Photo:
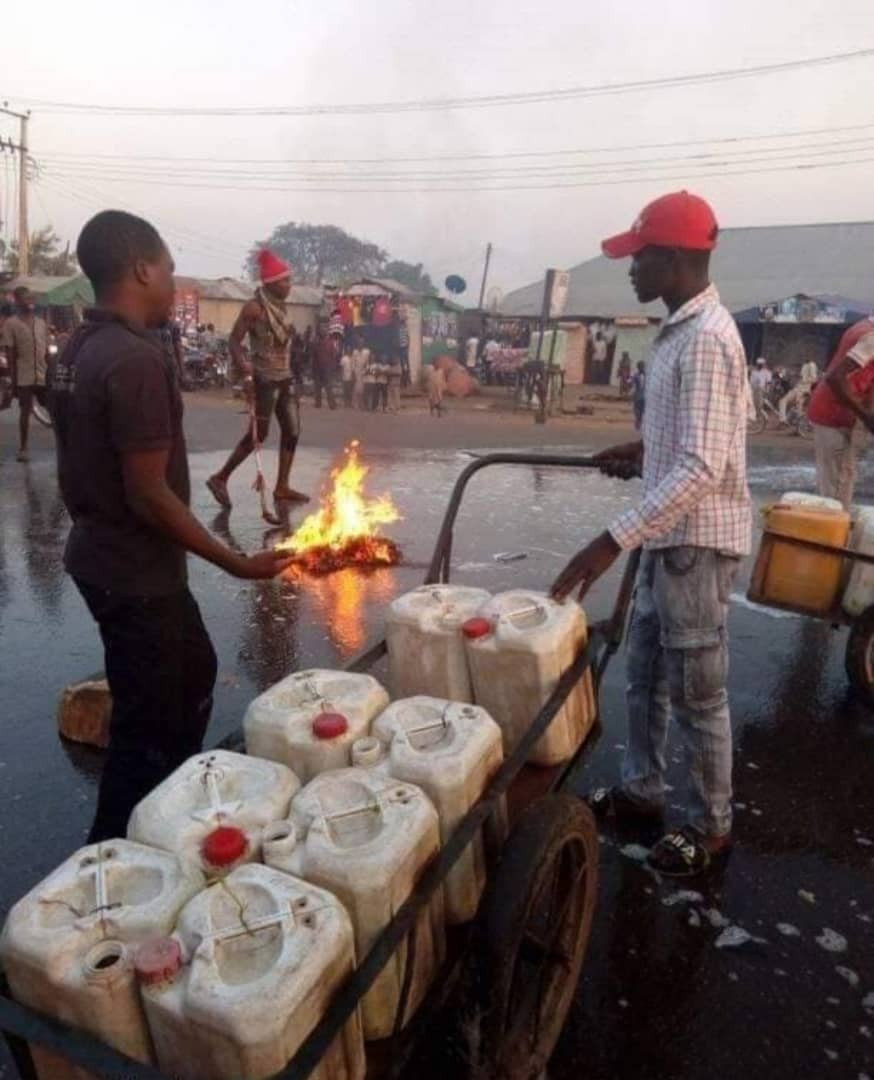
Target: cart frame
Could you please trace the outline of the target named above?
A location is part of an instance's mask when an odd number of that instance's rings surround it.
[[[470,809],[419,879],[414,890],[337,993],[328,1010],[275,1080],[304,1080],[309,1077],[387,963],[406,938],[411,949],[415,923],[470,842],[500,812],[507,796],[513,793],[544,795],[571,786],[600,733],[600,716],[586,739],[571,760],[550,770],[525,766],[528,756],[577,683],[591,670],[597,706],[601,679],[609,661],[622,643],[639,560],[639,551],[629,554],[610,618],[591,627],[586,645],[565,673],[524,736],[493,777],[481,800]],[[22,1080],[36,1077],[28,1042],[39,1044],[100,1075],[135,1080],[160,1080],[166,1076],[155,1067],[137,1062],[86,1033],[13,1001],[4,976],[0,976],[0,1027]],[[454,930],[456,941],[447,950],[447,961],[420,1009],[403,1029],[398,1021],[391,1039],[368,1046],[368,1078],[372,1075],[375,1058],[386,1062],[377,1068],[379,1076],[397,1076],[413,1053],[417,1034],[455,991],[471,937],[476,931],[476,922]],[[424,584],[449,582],[454,529],[466,488],[474,475],[493,465],[565,468],[599,468],[601,463],[592,457],[511,453],[484,455],[468,465],[456,480]],[[367,671],[388,653],[384,639],[347,666],[350,671]],[[501,850],[487,850],[490,876],[500,860]],[[397,1018],[405,1016],[410,978],[398,1004]],[[239,746],[241,734],[237,731],[218,745]],[[414,962],[408,953],[407,974],[411,974]],[[560,1030],[566,1014],[566,1006],[556,1030]]]

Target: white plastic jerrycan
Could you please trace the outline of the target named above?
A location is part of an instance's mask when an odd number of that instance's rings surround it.
[[[128,824],[128,838],[176,853],[203,869],[209,877],[226,873],[236,864],[260,859],[261,833],[264,825],[287,813],[292,798],[301,786],[291,769],[278,763],[222,750],[216,750],[194,756],[185,762],[135,807]]]
[[[390,688],[394,700],[422,694],[462,702],[472,703],[472,692],[461,627],[488,601],[490,595],[486,590],[450,585],[430,585],[421,587],[394,600],[389,609],[386,624],[386,636],[389,656]]]
[[[857,617],[874,602],[874,565],[858,561],[850,563],[849,577],[843,597],[843,608],[849,616]],[[854,550],[869,555],[874,555],[874,506],[854,506],[852,510],[854,522],[849,546]]]
[[[322,772],[351,765],[351,745],[356,739],[368,734],[373,720],[388,704],[388,694],[374,678],[368,675],[326,670],[310,670],[290,675],[257,697],[250,705],[243,721],[248,754],[280,762],[291,768],[302,782],[306,783]]]
[[[160,1070],[181,1080],[261,1080],[281,1071],[322,1017],[337,989],[355,968],[354,939],[348,915],[334,895],[292,876],[259,864],[239,866],[219,882],[198,894],[182,911],[174,936],[145,943],[136,954],[136,966]],[[311,1076],[319,1080],[364,1080],[365,1060],[360,1017],[357,1010]]]
[[[195,867],[184,865],[175,855],[121,839],[83,847],[14,905],[9,914],[0,941],[0,957],[14,998],[23,1004],[86,1031],[138,1061],[153,1064],[154,1054],[134,975],[133,953],[138,945],[150,937],[171,932],[181,907],[204,886],[204,877]],[[31,1049],[40,1080],[81,1080],[92,1075],[53,1053],[35,1045]]]
[[[264,862],[328,889],[342,901],[350,915],[355,933],[357,958],[361,959],[412,891],[423,870],[439,850],[439,823],[435,809],[419,788],[383,776],[371,770],[353,768],[324,773],[306,786],[292,802],[291,819],[264,830]],[[443,892],[438,889],[430,906],[423,911],[416,923],[413,965],[404,1024],[416,1012],[445,955]],[[383,1039],[393,1032],[407,969],[407,944],[402,945],[361,1003],[365,1040]]]
[[[495,596],[465,627],[466,644],[476,703],[486,709],[503,730],[505,754],[509,754],[526,732],[587,639],[587,620],[581,607],[571,600],[560,604],[538,591],[516,590]],[[569,759],[584,740],[597,716],[591,676],[588,671],[571,693],[528,759],[535,764],[549,766]]]
[[[486,712],[479,707],[422,696],[393,703],[374,724],[372,738],[358,741],[353,748],[353,761],[365,766],[379,759],[385,772],[393,778],[419,785],[434,805],[440,818],[441,840],[444,844],[463,817],[481,797],[503,760],[502,731]],[[464,923],[474,918],[486,881],[485,841],[482,831],[467,848],[448,876],[445,887],[446,918],[450,924]],[[495,843],[502,843],[506,830],[506,817],[503,809],[492,825]]]

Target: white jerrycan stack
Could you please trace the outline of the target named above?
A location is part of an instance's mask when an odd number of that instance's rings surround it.
[[[510,753],[519,742],[588,638],[586,618],[581,606],[572,601],[558,603],[541,593],[516,589],[493,597],[465,627],[466,646],[476,702],[497,722],[503,731],[505,755]],[[570,758],[587,735],[597,715],[590,671],[586,672],[535,747],[528,761],[543,766],[555,765]]]
[[[373,720],[388,704],[388,694],[374,678],[368,675],[326,670],[310,670],[290,675],[257,697],[248,708],[243,722],[248,754],[279,762],[291,768],[304,785],[322,772],[351,765],[351,745],[355,740],[368,734]]]
[[[335,992],[355,967],[353,930],[341,903],[327,892],[284,873],[258,864],[241,865],[218,883],[198,894],[182,911],[174,937],[147,943],[137,953],[136,966],[160,1070],[181,1080],[260,1080],[280,1072],[323,1016]],[[364,1080],[365,1061],[360,1019],[357,1010],[313,1073],[314,1080]]]
[[[91,845],[79,850],[12,907],[0,939],[0,957],[14,998],[21,1003],[86,1031],[138,1061],[154,1063],[152,1046],[135,979],[133,957],[136,947],[148,938],[171,932],[181,907],[205,885],[203,875],[171,854],[121,839]],[[33,1045],[32,1052],[40,1080],[81,1080],[92,1075],[46,1049]]]
[[[389,681],[393,700],[422,694],[467,703],[473,702],[469,672],[465,654],[462,627],[490,598],[486,590],[450,585],[430,585],[421,587],[394,600],[389,608],[386,623],[386,636],[389,658]]]
[[[359,962],[410,894],[424,869],[439,850],[439,823],[435,809],[420,789],[381,775],[378,771],[351,768],[322,774],[304,788],[292,802],[291,821],[279,822],[265,830],[263,856],[266,864],[308,880],[330,891],[344,904],[352,920]],[[420,915],[416,925],[413,967],[404,1024],[416,1012],[445,955],[443,892],[438,889],[431,904]],[[402,945],[361,1002],[365,1040],[383,1039],[393,1032],[407,967],[407,948]]]
[[[379,768],[395,779],[415,784],[424,791],[436,808],[440,822],[441,840],[443,845],[464,816],[481,797],[503,760],[502,731],[484,710],[475,706],[422,696],[417,696],[391,705],[374,724],[372,737],[358,742],[353,749],[353,760],[363,767],[379,759]],[[486,881],[485,841],[482,830],[466,849],[447,877],[445,888],[446,919],[451,924],[462,924],[474,918]],[[495,843],[503,842],[507,820],[504,811],[493,819]]]
[[[128,824],[128,838],[176,853],[183,859],[199,867],[210,877],[224,873],[237,863],[259,860],[262,829],[266,824],[286,814],[292,798],[301,786],[293,771],[280,764],[227,751],[215,750],[189,758],[135,807]]]
[[[858,562],[850,562],[851,569],[843,597],[843,608],[849,616],[857,617],[874,602],[874,565]],[[866,506],[854,506],[852,510],[854,522],[849,546],[854,550],[869,555],[874,555],[874,507]]]

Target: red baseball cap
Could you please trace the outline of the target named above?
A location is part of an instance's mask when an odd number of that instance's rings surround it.
[[[635,255],[647,246],[673,247],[694,250],[712,250],[716,247],[718,226],[714,212],[705,200],[684,190],[665,195],[648,204],[642,211],[629,231],[614,236],[602,242],[602,251],[610,258],[622,258]]]

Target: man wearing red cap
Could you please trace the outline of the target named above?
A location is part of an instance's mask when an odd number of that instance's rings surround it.
[[[271,415],[274,411],[280,428],[279,468],[274,495],[276,500],[307,502],[309,497],[289,488],[289,478],[300,433],[299,405],[293,384],[289,353],[292,330],[285,305],[291,286],[291,267],[266,248],[258,252],[257,261],[261,283],[253,299],[244,306],[230,335],[229,346],[232,360],[243,374],[247,397],[255,412],[257,442],[262,443],[267,436]],[[220,471],[208,479],[207,486],[220,505],[227,510],[231,507],[227,484],[232,473],[256,448],[250,423],[245,433]],[[248,336],[249,356],[242,344]]]
[[[599,454],[604,472],[627,477],[642,466],[644,494],[639,505],[626,511],[568,564],[553,586],[553,594],[561,600],[579,585],[583,595],[625,549],[643,548],[627,651],[629,732],[620,785],[594,792],[589,801],[596,814],[651,822],[660,820],[665,805],[665,758],[669,715],[672,711],[684,744],[689,784],[686,825],[665,835],[649,854],[649,865],[664,875],[682,877],[698,874],[730,847],[732,742],[727,694],[727,604],[739,560],[750,551],[751,513],[746,478],[746,370],[744,353],[736,326],[709,280],[709,256],[719,232],[713,211],[704,200],[683,191],[662,197],[646,207],[630,230],[603,243],[608,258],[632,257],[631,281],[641,303],[661,298],[669,310],[647,360],[647,398],[641,441],[616,447]]]

